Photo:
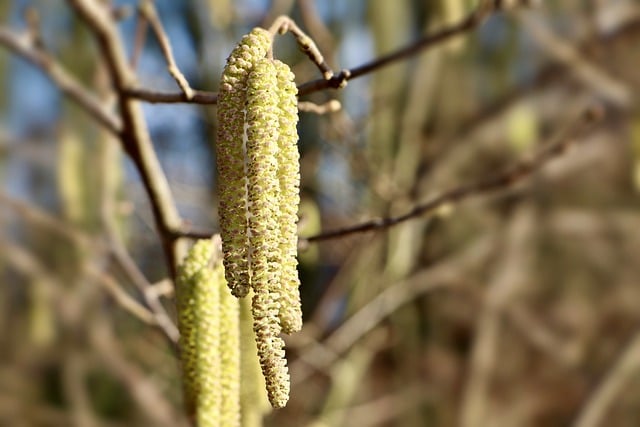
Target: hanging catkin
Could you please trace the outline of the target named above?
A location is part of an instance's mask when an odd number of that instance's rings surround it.
[[[220,196],[219,214],[224,256],[225,274],[233,294],[241,298],[252,291],[252,312],[258,355],[270,403],[276,408],[285,406],[289,393],[289,376],[281,332],[291,333],[302,329],[302,319],[297,268],[297,214],[299,203],[299,155],[297,149],[297,92],[293,74],[286,64],[270,58],[271,35],[263,29],[253,29],[232,52],[223,73],[218,101],[218,133],[217,150]]]
[[[265,29],[256,28],[243,38],[237,47],[233,50],[228,59],[222,75],[218,97],[218,132],[216,144],[216,151],[218,171],[219,201],[219,219],[224,255],[225,276],[233,294],[243,298],[248,293],[250,282],[247,219],[246,169],[244,139],[244,120],[246,97],[246,85],[248,76],[256,61],[264,57],[271,44],[271,36]]]

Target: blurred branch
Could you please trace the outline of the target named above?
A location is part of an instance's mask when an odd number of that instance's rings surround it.
[[[89,266],[87,269],[88,274],[96,280],[111,296],[122,308],[145,323],[152,325],[157,326],[154,314],[131,297],[117,282],[114,278],[104,273],[94,266]]]
[[[469,266],[480,262],[491,252],[487,249],[492,247],[494,242],[491,236],[479,239],[461,254],[454,258],[420,272],[407,279],[389,287],[359,310],[326,338],[322,344],[316,343],[309,345],[308,349],[302,350],[299,358],[292,366],[292,380],[294,384],[303,383],[312,373],[312,369],[322,370],[328,367],[361,338],[376,327],[380,322],[403,305],[426,293],[444,289],[453,289],[465,283],[465,272]]]
[[[524,26],[543,49],[556,60],[564,65],[579,79],[586,85],[614,104],[623,107],[629,106],[632,101],[631,89],[609,75],[603,70],[580,53],[578,49],[555,34],[546,26],[531,16],[518,16]]]
[[[111,320],[99,315],[90,329],[89,340],[97,356],[102,362],[104,367],[124,384],[134,400],[154,426],[178,427],[185,424],[178,422],[171,403],[162,395],[159,387],[142,371],[135,365],[129,362],[123,353],[119,340],[115,337],[111,328]]]
[[[70,74],[62,65],[57,62],[45,51],[32,42],[31,37],[23,37],[5,28],[0,27],[0,44],[17,55],[27,60],[44,72],[62,92],[78,104],[90,115],[112,133],[116,134],[120,132],[122,127],[120,120],[104,107],[101,101]]]
[[[535,215],[531,208],[525,206],[516,211],[505,231],[504,238],[506,240],[498,252],[502,254],[501,261],[498,265],[491,284],[487,287],[484,293],[485,299],[482,310],[475,329],[475,335],[469,362],[467,378],[460,410],[460,426],[470,427],[491,425],[487,412],[491,406],[491,381],[499,359],[499,341],[504,311],[517,292],[521,290],[529,275],[531,245],[527,244],[535,229]]]
[[[522,160],[494,176],[483,179],[476,182],[459,186],[445,192],[422,204],[416,206],[408,212],[400,216],[375,219],[359,224],[305,238],[299,238],[301,244],[339,238],[359,233],[386,229],[408,220],[432,213],[445,206],[462,201],[471,197],[503,190],[525,179],[540,169],[550,161],[566,152],[568,148],[581,141],[578,137],[594,124],[602,119],[603,111],[600,107],[594,106],[587,109],[575,120],[551,138],[551,142],[539,151],[533,158]]]
[[[218,93],[196,90],[192,90],[191,97],[189,97],[183,92],[164,92],[141,88],[128,87],[124,89],[124,92],[127,96],[151,103],[180,103],[209,104],[217,104]]]
[[[345,69],[336,74],[324,64],[324,60],[317,62],[311,59],[316,63],[323,74],[328,77],[311,81],[298,86],[298,97],[327,89],[338,89],[344,87],[349,80],[369,74],[394,63],[411,57],[427,49],[436,47],[454,37],[471,31],[479,27],[487,18],[493,14],[514,6],[510,4],[515,2],[495,1],[483,1],[481,6],[460,22],[424,36],[415,42],[396,51],[351,69]],[[173,93],[156,91],[142,88],[124,88],[127,95],[149,102],[178,103],[186,102],[200,104],[215,104],[217,100],[217,94],[212,92],[196,91],[191,99],[183,93]],[[517,0],[515,6],[527,6],[531,2],[523,0]],[[288,31],[293,27],[287,27]],[[275,24],[281,25],[280,21]]]
[[[626,384],[634,378],[640,370],[640,330],[636,330],[626,346],[622,350],[613,364],[602,378],[600,382],[593,391],[580,410],[572,426],[575,427],[595,427],[606,425],[605,417],[608,411],[615,403]]]

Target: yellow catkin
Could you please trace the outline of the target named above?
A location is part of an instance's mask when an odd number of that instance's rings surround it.
[[[294,81],[294,76],[289,66],[275,59],[274,63],[277,72],[279,105],[279,130],[277,160],[278,164],[278,176],[280,192],[279,211],[280,240],[279,244],[281,257],[280,304],[279,316],[283,332],[288,334],[299,331],[302,327],[302,315],[299,288],[300,283],[297,268],[297,231],[298,209],[300,202],[299,190],[300,182],[299,155],[297,145],[298,141],[297,124],[298,120],[297,97],[297,88]]]
[[[234,296],[245,297],[249,289],[249,264],[247,222],[246,168],[244,153],[244,115],[246,96],[246,84],[249,73],[258,59],[264,58],[271,44],[271,35],[264,29],[256,28],[246,35],[232,52],[223,71],[218,96],[218,132],[216,145],[219,197],[219,219],[224,255],[225,276]]]
[[[269,59],[263,59],[256,62],[247,82],[246,127],[247,142],[246,140],[249,211],[249,239],[251,250],[251,286],[254,292],[252,303],[254,323],[259,359],[265,379],[269,400],[274,407],[281,408],[287,403],[289,391],[289,377],[284,354],[284,342],[279,336],[281,330],[279,317],[280,257],[279,237],[280,231],[279,220],[279,181],[277,175],[278,130],[279,126],[279,101],[276,70],[273,61]]]
[[[195,415],[200,412],[199,401],[202,390],[200,379],[201,370],[199,364],[201,348],[200,335],[203,323],[219,328],[218,320],[219,293],[210,289],[214,287],[210,264],[213,254],[213,247],[210,240],[201,240],[194,245],[178,269],[176,288],[178,319],[178,324],[181,335],[180,343],[181,349],[181,359],[183,374],[183,385],[186,409],[188,414]],[[204,298],[201,296],[209,290],[213,297],[208,301],[204,310],[199,306]],[[215,337],[206,337],[208,345],[213,345],[216,351],[219,346]],[[218,379],[219,368],[211,377],[214,382]],[[204,313],[212,315],[212,319],[202,319]],[[219,364],[219,357],[214,357],[214,363]]]

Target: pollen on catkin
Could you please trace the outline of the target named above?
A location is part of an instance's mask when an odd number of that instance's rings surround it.
[[[247,221],[247,211],[246,168],[244,148],[244,120],[246,96],[246,83],[249,73],[258,59],[264,58],[271,45],[271,36],[268,31],[256,27],[249,34],[245,35],[237,47],[232,51],[222,74],[218,97],[218,131],[216,149],[219,195],[219,221],[224,255],[225,277],[234,296],[243,297],[248,293],[250,284]]]
[[[283,332],[288,334],[299,331],[302,327],[302,315],[299,288],[300,283],[297,268],[297,223],[298,217],[300,177],[299,156],[297,145],[298,141],[297,125],[298,121],[297,94],[297,88],[294,81],[294,75],[285,63],[275,60],[274,64],[277,72],[279,119],[278,151],[277,155],[279,188],[280,188],[279,211],[280,241],[279,240],[281,270],[280,275],[280,306],[279,317]]]

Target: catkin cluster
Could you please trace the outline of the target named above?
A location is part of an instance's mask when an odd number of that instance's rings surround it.
[[[297,213],[299,202],[299,157],[297,149],[297,93],[293,74],[285,63],[267,57],[271,50],[272,36],[267,30],[256,28],[243,38],[231,54],[222,75],[218,100],[218,122],[217,157],[220,201],[219,213],[226,280],[233,294],[242,298],[252,291],[252,312],[259,359],[265,379],[269,400],[274,407],[282,407],[287,403],[289,392],[289,378],[281,332],[290,333],[300,330],[302,324],[297,267]]]
[[[240,346],[239,301],[230,294],[226,286],[219,248],[220,243],[219,239],[198,241],[192,248],[178,270],[176,285],[178,324],[181,335],[181,357],[183,373],[184,395],[187,412],[196,418],[198,427],[214,427],[223,426],[232,427],[240,425]]]

